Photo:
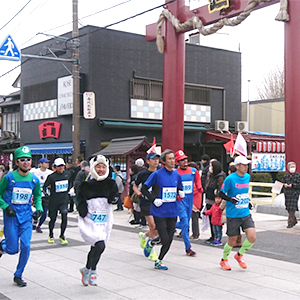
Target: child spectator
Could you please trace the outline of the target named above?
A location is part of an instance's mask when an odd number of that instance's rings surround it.
[[[219,192],[215,192],[215,202],[211,208],[203,213],[203,214],[207,215],[211,215],[211,222],[213,229],[215,240],[210,244],[214,246],[218,246],[222,245],[222,230],[223,224],[221,220],[223,211],[220,207],[221,201],[222,203],[222,199],[219,195]]]

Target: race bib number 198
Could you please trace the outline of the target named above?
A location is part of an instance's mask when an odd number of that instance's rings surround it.
[[[12,201],[10,201],[14,204],[25,204],[29,203],[30,199],[31,199],[32,191],[30,188],[21,188],[15,187],[13,188],[12,197]]]

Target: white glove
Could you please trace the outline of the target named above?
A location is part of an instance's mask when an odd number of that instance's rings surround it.
[[[153,203],[156,207],[160,207],[163,203],[164,202],[160,199],[155,199]]]
[[[74,197],[76,194],[73,186],[69,191],[68,194],[72,197]]]
[[[181,190],[180,191],[179,189],[178,194],[180,198],[184,198],[185,196],[185,192]]]

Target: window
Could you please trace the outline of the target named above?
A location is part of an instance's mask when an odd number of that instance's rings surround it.
[[[163,82],[158,80],[144,79],[138,79],[134,78],[131,82],[131,99],[151,100],[158,101],[163,101]],[[185,84],[185,103],[189,104],[204,105],[210,105],[210,95],[211,89],[200,85]]]
[[[3,110],[2,117],[2,132],[5,131],[10,131],[15,133],[17,137],[20,137],[20,112],[11,112],[10,113],[11,109],[4,108]]]

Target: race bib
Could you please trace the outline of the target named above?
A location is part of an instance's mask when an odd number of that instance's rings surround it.
[[[107,222],[107,210],[103,211],[92,211],[94,212],[90,213],[90,216],[94,223],[99,224],[103,224]]]
[[[68,190],[68,180],[63,180],[55,182],[55,189],[56,193],[65,192]]]
[[[239,200],[237,204],[236,203],[236,208],[240,209],[243,208],[247,208],[249,205],[249,197],[248,193],[244,193],[246,194],[239,194],[235,197]]]
[[[193,182],[191,181],[184,181],[182,182],[183,188],[183,192],[184,190],[185,194],[189,194],[193,193]]]
[[[15,187],[13,188],[12,197],[12,201],[10,201],[14,204],[28,204],[31,198],[32,192],[33,191],[29,188],[21,188]]]
[[[172,202],[176,201],[177,192],[177,188],[175,187],[170,188],[166,187],[165,186],[162,190],[162,201],[165,202]]]

